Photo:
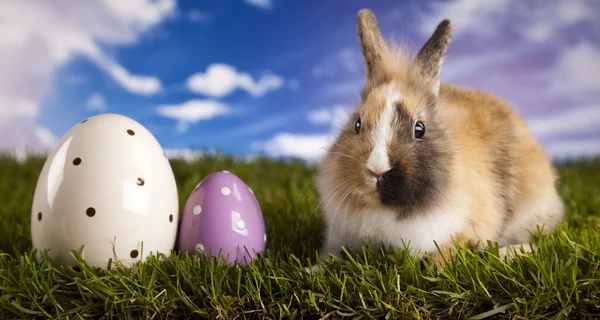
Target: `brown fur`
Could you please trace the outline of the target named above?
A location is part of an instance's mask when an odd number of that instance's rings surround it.
[[[393,209],[399,220],[449,207],[459,208],[469,223],[453,236],[463,243],[481,244],[487,240],[497,241],[507,250],[508,246],[529,242],[529,232],[535,232],[537,224],[543,226],[546,233],[551,232],[563,217],[563,204],[556,191],[556,177],[550,159],[532,135],[523,119],[505,102],[489,94],[440,82],[439,77],[443,59],[450,40],[452,25],[449,20],[442,21],[411,64],[408,53],[397,45],[391,51],[381,37],[374,14],[367,10],[361,10],[358,15],[358,32],[364,57],[367,81],[362,93],[362,103],[354,112],[325,157],[320,162],[318,179],[321,193],[332,191],[331,196],[324,200],[338,204],[335,211],[360,212],[367,210]],[[393,134],[388,154],[394,168],[384,179],[378,193],[366,184],[364,166],[373,147],[369,137],[386,104],[386,92],[391,89],[402,93],[402,99],[394,106],[397,119],[393,124]],[[426,132],[424,141],[415,141],[412,136],[413,125],[416,120],[425,122]],[[362,122],[360,133],[354,132],[357,119]],[[450,243],[443,243],[443,252],[447,253]]]

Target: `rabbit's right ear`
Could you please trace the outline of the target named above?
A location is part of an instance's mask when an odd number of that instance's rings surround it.
[[[446,19],[439,23],[432,35],[424,45],[417,55],[414,62],[423,77],[430,85],[433,92],[437,94],[440,86],[440,75],[445,55],[451,39],[452,29],[452,24],[450,20]]]
[[[381,35],[375,15],[369,9],[363,9],[358,12],[357,22],[358,34],[360,41],[362,53],[365,61],[365,68],[367,85],[373,85],[383,81],[385,77],[384,66],[384,58],[389,52],[385,42]]]

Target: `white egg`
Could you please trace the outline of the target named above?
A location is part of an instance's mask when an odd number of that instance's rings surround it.
[[[179,208],[176,182],[169,162],[156,138],[141,124],[127,117],[116,114],[101,114],[83,121],[72,128],[62,137],[49,155],[39,176],[32,204],[31,229],[33,246],[38,250],[38,258],[43,250],[49,249],[48,256],[56,263],[67,266],[76,264],[69,252],[75,249],[90,266],[106,268],[109,258],[126,266],[152,254],[163,253],[168,255],[175,244],[178,227],[178,214]]]

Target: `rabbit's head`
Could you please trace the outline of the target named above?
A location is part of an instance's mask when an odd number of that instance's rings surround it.
[[[320,189],[324,196],[337,205],[362,209],[382,206],[403,209],[425,208],[434,205],[436,200],[444,194],[449,184],[451,171],[450,166],[453,157],[451,137],[447,126],[438,115],[440,85],[440,71],[452,30],[450,20],[445,20],[440,23],[430,38],[411,62],[408,54],[398,46],[391,50],[382,37],[375,16],[371,11],[364,9],[358,13],[358,34],[365,63],[366,80],[361,103],[352,113],[321,162],[319,178]]]

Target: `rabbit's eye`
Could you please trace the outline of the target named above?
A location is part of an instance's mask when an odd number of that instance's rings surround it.
[[[362,120],[358,119],[355,124],[355,130],[357,134],[359,134],[361,127],[361,121]]]
[[[419,140],[423,139],[423,138],[425,134],[425,128],[424,124],[420,121],[418,121],[415,123],[414,132],[414,138]]]

